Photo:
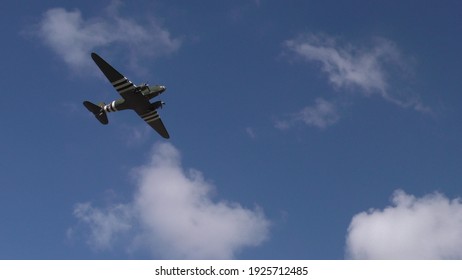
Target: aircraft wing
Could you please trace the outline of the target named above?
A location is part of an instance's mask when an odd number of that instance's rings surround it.
[[[136,89],[132,82],[115,69],[108,63],[98,55],[96,53],[92,53],[91,56],[94,61],[107,78],[122,97],[126,97],[124,95],[131,93],[132,91]]]
[[[163,137],[167,139],[169,138],[169,135],[160,117],[157,112],[157,110],[141,110],[135,109],[136,113],[149,125],[157,132]]]

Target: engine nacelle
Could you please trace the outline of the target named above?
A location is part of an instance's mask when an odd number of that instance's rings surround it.
[[[152,109],[155,110],[159,109],[157,108],[162,108],[165,103],[161,101],[157,101],[151,104],[152,105]]]
[[[143,95],[149,99],[151,99],[159,95],[165,91],[166,89],[166,87],[161,85],[149,86],[146,84],[138,86],[138,87]]]

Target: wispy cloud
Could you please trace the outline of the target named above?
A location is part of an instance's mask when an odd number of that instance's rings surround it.
[[[152,18],[146,18],[141,24],[138,17],[125,18],[118,13],[119,2],[112,2],[112,4],[103,12],[101,16],[93,18],[84,18],[80,10],[75,10],[69,11],[63,8],[55,8],[47,10],[43,15],[42,19],[39,24],[37,32],[42,41],[64,60],[73,70],[80,70],[86,67],[90,64],[89,53],[94,50],[108,47],[123,49],[133,64],[136,58],[150,56],[152,57],[166,55],[175,51],[180,47],[180,40],[172,38],[169,32],[161,26]]]
[[[281,130],[287,129],[297,123],[303,123],[309,126],[317,127],[323,129],[329,126],[335,124],[339,120],[340,116],[338,111],[338,106],[333,102],[328,101],[322,98],[317,98],[314,105],[310,106],[307,106],[300,111],[296,113],[291,115],[288,119],[284,120],[278,120],[275,124],[276,128],[283,129]]]
[[[132,250],[140,250],[148,247],[153,257],[175,259],[231,259],[242,249],[251,246],[257,246],[268,238],[270,223],[264,215],[261,209],[257,207],[253,210],[244,208],[239,203],[224,201],[214,201],[211,194],[214,190],[213,185],[205,180],[200,172],[196,170],[183,170],[179,152],[172,144],[158,144],[154,147],[149,163],[136,169],[137,187],[133,201],[127,204],[115,204],[103,209],[94,207],[87,203],[78,204],[74,210],[74,215],[79,221],[80,226],[85,226],[89,243],[97,248],[108,249],[123,237],[126,243],[126,247]]]
[[[247,134],[251,139],[255,139],[257,138],[257,134],[256,133],[252,127],[246,127],[245,130]]]
[[[102,250],[111,248],[115,242],[119,239],[120,235],[127,233],[132,229],[132,221],[133,211],[131,207],[123,204],[113,205],[107,209],[99,209],[94,207],[89,203],[78,203],[75,207],[73,212],[74,216],[91,229],[88,233],[87,240],[88,244],[93,248],[98,250],[102,249]],[[73,235],[75,231],[71,229],[68,233],[72,232]]]
[[[320,64],[321,69],[327,76],[330,83],[337,89],[343,89],[356,90],[360,93],[366,96],[375,95],[379,95],[386,100],[403,107],[411,107],[419,111],[424,111],[429,110],[422,103],[418,95],[404,91],[395,85],[396,80],[402,80],[407,75],[408,67],[402,54],[394,42],[383,38],[375,38],[372,43],[365,46],[356,46],[352,44],[341,44],[333,37],[322,35],[306,34],[285,42],[285,48],[297,57],[309,62],[316,62]]]
[[[392,205],[382,210],[378,209],[371,209],[354,216],[349,226],[346,244],[348,257],[356,259],[462,259],[462,200],[459,198],[451,200],[439,193],[430,194],[420,198],[407,194],[400,189],[393,194]]]

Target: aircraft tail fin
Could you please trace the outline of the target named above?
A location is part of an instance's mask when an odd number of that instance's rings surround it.
[[[99,106],[88,101],[84,101],[83,104],[91,113],[93,113],[98,120],[99,121],[103,124],[108,124],[108,119],[106,113],[103,108],[104,104],[104,102],[102,106]]]

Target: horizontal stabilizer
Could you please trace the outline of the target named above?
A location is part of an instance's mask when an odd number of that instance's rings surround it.
[[[99,106],[88,101],[84,101],[83,104],[91,113],[93,113],[98,120],[99,121],[103,124],[108,124],[108,119],[106,113],[103,109],[103,108]]]

